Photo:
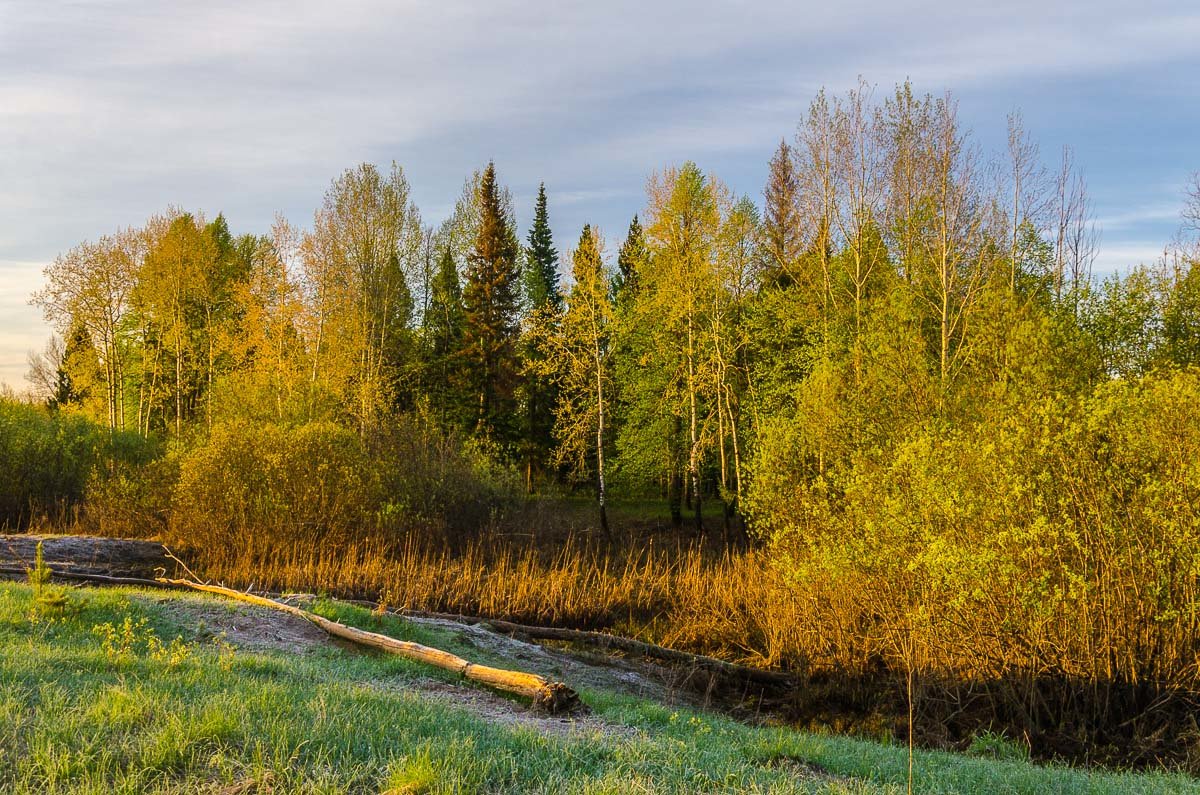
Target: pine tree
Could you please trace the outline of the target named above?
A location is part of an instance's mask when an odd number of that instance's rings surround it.
[[[618,252],[617,271],[613,278],[613,286],[612,291],[615,304],[619,307],[628,306],[638,289],[638,277],[639,271],[647,260],[648,254],[643,232],[638,216],[635,214],[630,223],[625,240]]]
[[[470,402],[464,381],[462,352],[466,330],[466,323],[458,272],[451,249],[448,244],[443,250],[430,286],[429,306],[423,318],[423,376],[424,388],[434,411],[443,424],[464,426],[468,423]]]
[[[544,182],[539,187],[533,223],[528,235],[528,246],[526,250],[526,266],[523,277],[526,305],[530,311],[535,311],[548,304],[557,310],[562,310],[563,298],[559,285],[558,266],[558,253],[553,244],[552,235],[548,220],[547,201]]]
[[[781,140],[779,147],[770,161],[768,181],[764,192],[765,204],[763,222],[764,271],[762,281],[767,286],[786,288],[795,281],[794,267],[801,254],[803,243],[799,213],[799,181],[791,148],[786,141]]]
[[[480,181],[479,194],[480,214],[478,231],[468,262],[465,287],[463,295],[467,333],[467,344],[464,351],[476,404],[475,427],[479,434],[503,446],[510,443],[513,437],[514,393],[518,370],[516,348],[518,329],[519,285],[518,244],[503,207],[493,164],[489,163]]]
[[[554,407],[557,401],[556,388],[538,375],[537,360],[543,355],[537,346],[527,341],[522,347],[524,362],[522,386],[523,422],[521,433],[527,492],[533,493],[535,477],[544,471],[554,445],[553,433]],[[544,322],[551,322],[563,310],[563,297],[560,290],[557,268],[558,253],[554,246],[548,219],[546,191],[543,183],[539,187],[533,223],[529,233],[523,281],[525,308],[530,317],[540,314]]]

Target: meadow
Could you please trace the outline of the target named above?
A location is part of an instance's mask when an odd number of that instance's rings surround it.
[[[271,792],[312,793],[634,792],[893,793],[905,791],[908,759],[903,746],[735,722],[715,714],[586,689],[582,695],[594,711],[578,728],[554,734],[529,725],[506,725],[439,698],[431,682],[470,690],[447,675],[395,658],[356,653],[331,644],[299,652],[279,649],[241,650],[194,622],[195,612],[233,609],[207,596],[127,589],[71,589],[63,608],[40,607],[28,585],[3,583],[0,594],[0,786],[11,793]],[[938,793],[1189,793],[1200,787],[1184,775],[1118,773],[1031,764],[1010,742],[983,737],[971,755],[917,751],[914,762],[915,792]],[[328,600],[315,606],[319,613],[362,627],[479,656],[483,651],[465,648],[451,635]]]

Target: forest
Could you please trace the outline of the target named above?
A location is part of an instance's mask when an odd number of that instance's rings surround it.
[[[954,96],[923,95],[904,83],[885,93],[864,84],[842,95],[819,94],[772,155],[761,195],[740,196],[691,160],[649,175],[643,205],[615,238],[587,225],[568,241],[552,238],[553,191],[539,189],[529,230],[517,229],[515,201],[492,162],[467,178],[451,215],[436,226],[422,218],[401,165],[358,164],[332,179],[321,205],[302,226],[280,216],[268,232],[236,233],[224,216],[176,208],[61,253],[32,298],[59,332],[29,364],[35,396],[0,400],[0,524],[11,530],[160,538],[194,560],[197,571],[243,586],[318,589],[402,606],[617,633],[804,677],[788,708],[795,721],[905,731],[902,716],[912,706],[921,743],[951,747],[985,726],[1022,740],[1038,756],[1198,767],[1200,735],[1192,718],[1200,698],[1200,175],[1180,201],[1180,229],[1157,260],[1094,275],[1098,234],[1085,180],[1069,149],[1047,157],[1014,112],[1001,151],[984,151],[960,121]]]

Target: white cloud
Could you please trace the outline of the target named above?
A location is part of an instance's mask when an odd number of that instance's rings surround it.
[[[1199,70],[1200,11],[1191,0],[1065,2],[970,0],[810,2],[530,2],[255,0],[173,3],[0,0],[0,258],[45,260],[80,240],[140,221],[169,204],[226,213],[237,230],[263,231],[277,209],[303,224],[333,175],[360,160],[401,162],[431,223],[453,203],[465,174],[491,157],[512,186],[523,218],[541,179],[551,187],[551,214],[564,246],[586,220],[617,231],[639,207],[645,175],[652,169],[693,157],[742,191],[757,195],[765,161],[780,136],[789,136],[816,88],[843,89],[862,74],[886,91],[893,82],[912,76],[921,91],[951,89],[1008,108],[1031,96],[1053,102],[1086,80],[1108,81],[1142,68],[1174,79]],[[1187,109],[1200,105],[1200,88],[1185,81],[1154,99],[1162,124],[1185,126]],[[1132,236],[1148,219],[1114,210],[1105,221]],[[30,292],[40,281],[34,276],[6,276],[5,291]],[[17,333],[30,315],[0,315],[0,333]],[[1102,130],[1073,128],[1064,114],[1062,125],[1084,140]],[[0,360],[12,359],[10,343],[0,340]],[[1151,147],[1158,129],[1138,130]]]

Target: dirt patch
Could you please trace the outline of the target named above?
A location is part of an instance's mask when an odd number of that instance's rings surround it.
[[[82,574],[99,574],[122,577],[142,577],[153,578],[157,569],[174,572],[176,564],[165,556],[164,548],[160,543],[149,541],[81,536],[8,535],[0,535],[0,566],[24,568],[33,564],[38,542],[42,543],[45,562],[51,569]]]
[[[138,597],[143,601],[154,603],[161,612],[175,623],[195,631],[203,638],[220,638],[235,648],[253,651],[276,650],[302,654],[333,645],[333,639],[322,630],[305,620],[288,614],[231,602],[223,602],[190,595],[176,595],[169,597]]]
[[[220,637],[238,650],[278,650],[298,655],[342,644],[309,622],[294,616],[234,602],[223,602],[181,593],[167,597],[143,596],[134,598],[152,604],[171,621],[199,632],[201,637]],[[635,728],[609,723],[593,716],[551,716],[534,711],[527,706],[483,689],[422,676],[415,680],[369,680],[361,683],[364,687],[401,692],[413,692],[469,712],[495,724],[532,729],[541,733],[563,737],[595,735],[633,737],[640,733]],[[597,669],[564,654],[491,632],[483,628],[430,619],[408,619],[453,630],[464,644],[503,655],[505,666],[542,673],[575,686],[583,685],[650,697],[664,692],[662,687],[631,670]]]
[[[643,731],[634,727],[611,723],[591,715],[552,716],[532,710],[527,706],[486,690],[425,677],[415,681],[393,682],[376,681],[365,683],[371,687],[389,691],[419,692],[422,696],[464,710],[491,723],[508,727],[529,729],[543,734],[565,738],[602,736],[620,738],[633,738],[643,735]]]

